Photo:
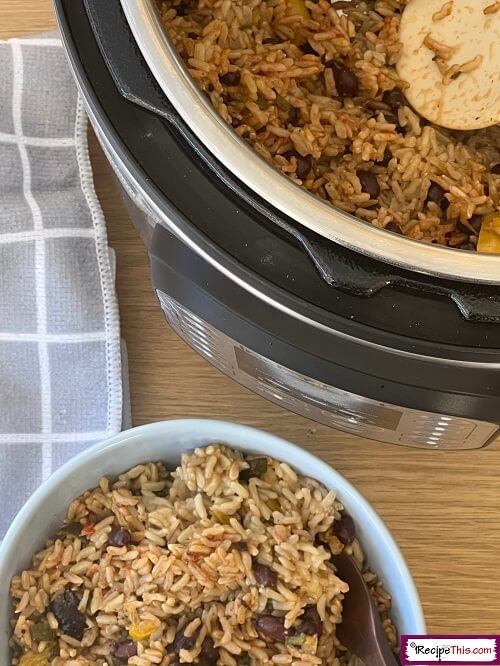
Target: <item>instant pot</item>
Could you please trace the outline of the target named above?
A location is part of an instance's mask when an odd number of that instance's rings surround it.
[[[153,287],[169,325],[202,356],[235,380],[284,407],[322,423],[372,439],[411,446],[440,449],[475,449],[494,441],[500,422],[500,257],[422,244],[370,226],[310,195],[265,163],[220,119],[193,83],[163,32],[152,0],[55,0],[57,16],[70,64],[92,123],[117,178],[132,219],[149,251]]]

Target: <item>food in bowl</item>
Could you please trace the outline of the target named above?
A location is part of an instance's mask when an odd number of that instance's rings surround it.
[[[399,78],[396,69],[401,50],[398,25],[407,0],[177,0],[159,0],[161,17],[168,33],[195,81],[224,120],[268,162],[299,184],[336,207],[378,227],[413,239],[468,250],[500,253],[500,127],[469,132],[450,131],[430,124],[413,111],[404,95],[408,84]]]
[[[46,548],[34,556],[33,566],[13,578],[10,589],[16,612],[12,623],[13,666],[108,666],[194,663],[201,664],[340,664],[355,659],[338,644],[334,626],[342,620],[342,599],[348,589],[329,563],[331,554],[347,550],[365,570],[365,577],[376,601],[390,645],[396,648],[396,630],[389,616],[391,601],[375,574],[367,569],[352,521],[333,492],[311,478],[298,475],[289,465],[265,456],[248,456],[220,445],[211,445],[183,455],[180,466],[171,473],[160,463],[144,463],[119,476],[116,483],[102,477],[97,488],[85,492],[69,505],[66,523]]]

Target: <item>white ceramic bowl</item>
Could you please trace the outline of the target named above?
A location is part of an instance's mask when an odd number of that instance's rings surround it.
[[[115,476],[141,462],[162,459],[169,467],[178,464],[182,453],[214,441],[223,442],[235,448],[267,455],[287,462],[305,475],[315,478],[327,487],[337,489],[339,497],[355,521],[357,533],[371,567],[381,578],[386,588],[393,595],[393,618],[400,634],[425,634],[425,624],[419,598],[409,571],[397,546],[384,524],[369,504],[350,483],[328,465],[306,451],[268,433],[236,424],[207,420],[174,420],[143,426],[127,431],[94,446],[70,461],[53,474],[33,495],[15,518],[0,548],[0,664],[8,664],[8,645],[10,606],[9,599],[9,583],[15,573],[29,565],[31,557],[61,525],[70,501],[84,490],[94,487],[101,475]]]

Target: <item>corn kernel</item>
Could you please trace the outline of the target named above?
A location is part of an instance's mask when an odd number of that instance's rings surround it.
[[[131,626],[129,630],[129,634],[133,641],[138,641],[145,640],[151,636],[156,630],[158,625],[151,621],[147,620],[143,620]]]

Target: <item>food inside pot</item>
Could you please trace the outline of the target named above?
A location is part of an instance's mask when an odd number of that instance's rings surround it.
[[[466,250],[500,253],[500,130],[498,126],[469,132],[448,130],[430,124],[412,109],[404,95],[409,83],[398,78],[396,67],[401,51],[398,26],[408,0],[240,0],[165,0],[160,2],[161,19],[196,83],[233,130],[271,164],[307,190],[335,206],[375,226],[417,240]]]

